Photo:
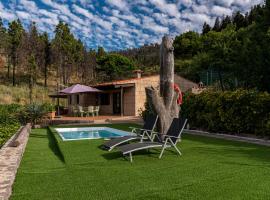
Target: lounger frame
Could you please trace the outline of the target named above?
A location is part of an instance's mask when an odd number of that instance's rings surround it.
[[[152,145],[151,143],[147,143],[150,144],[139,148],[136,148],[126,152],[123,152],[124,157],[125,156],[129,155],[130,161],[131,162],[133,162],[132,153],[133,152],[146,149],[157,148],[162,148],[159,157],[159,159],[161,159],[166,148],[169,148],[174,147],[174,148],[179,155],[180,157],[182,154],[180,150],[176,145],[177,143],[181,141],[181,135],[187,122],[187,120],[186,118],[181,129],[179,132],[178,137],[173,136],[169,135],[165,135],[157,132],[152,132],[153,136],[151,140],[152,142]],[[164,142],[153,142],[157,137],[158,140],[162,140]],[[176,139],[174,143],[172,139]],[[160,138],[165,137],[162,139]]]

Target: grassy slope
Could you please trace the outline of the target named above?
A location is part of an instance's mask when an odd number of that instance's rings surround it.
[[[10,103],[24,104],[22,105],[29,103],[29,89],[27,85],[17,86],[14,87],[10,85],[1,85],[0,83],[0,104],[12,104]],[[49,93],[53,93],[48,91],[50,90],[40,86],[35,86],[33,89],[33,101],[43,103],[47,102],[51,102],[51,100],[48,95]]]
[[[66,199],[134,199],[138,200],[151,199],[244,199],[269,199],[270,177],[270,148],[203,137],[185,135],[181,144],[183,156],[179,157],[172,152],[166,151],[163,159],[158,160],[158,151],[152,150],[150,154],[142,152],[134,156],[134,163],[130,163],[121,156],[117,151],[111,152],[106,152],[97,147],[104,141],[100,140],[90,140],[61,142],[58,137],[60,152],[51,135],[44,129],[35,129],[32,133],[14,185],[13,200],[50,199]],[[116,127],[126,129],[125,125]]]

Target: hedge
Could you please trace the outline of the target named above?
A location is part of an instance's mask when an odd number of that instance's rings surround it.
[[[19,119],[18,119],[17,115],[21,109],[22,107],[19,105],[13,104],[9,104],[11,105],[0,105],[0,147],[14,134],[15,134],[18,129],[19,129],[20,125]]]
[[[47,113],[55,110],[54,108],[55,106],[51,104],[46,103],[44,104],[37,104],[33,103],[33,104],[24,105],[24,106],[16,104],[2,105],[0,105],[0,147],[14,134],[15,134],[21,124],[25,124],[29,122],[33,124],[35,124],[41,120],[46,114]]]
[[[206,91],[198,95],[188,94],[184,96],[184,102],[181,109],[181,114],[187,117],[191,128],[201,129],[214,132],[239,133],[245,133],[266,136],[270,136],[270,94],[268,93],[259,92],[252,90],[238,90],[234,91],[219,92],[211,91]]]

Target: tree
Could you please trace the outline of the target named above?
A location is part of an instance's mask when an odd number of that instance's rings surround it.
[[[184,33],[179,36],[176,37],[174,41],[174,48],[175,54],[177,58],[190,58],[197,54],[197,52],[199,52],[201,50],[202,44],[200,40],[200,34],[197,33],[192,31],[191,31]]]
[[[0,50],[1,50],[5,51],[7,46],[7,31],[3,24],[2,18],[0,18]]]
[[[221,26],[219,17],[217,17],[215,21],[215,23],[212,30],[218,32],[221,30]]]
[[[163,36],[160,52],[161,57],[160,60],[160,87],[159,92],[156,88],[150,87],[146,88],[146,92],[148,100],[150,107],[154,108],[155,111],[159,117],[159,129],[160,133],[165,134],[169,128],[169,127],[174,117],[178,118],[179,116],[180,107],[177,103],[177,99],[179,94],[175,92],[173,87],[174,81],[174,64],[173,45],[173,41],[167,36]]]
[[[114,79],[118,79],[124,76],[128,76],[129,72],[132,72],[135,68],[135,64],[129,59],[128,58],[118,54],[108,54],[106,55],[101,57],[97,59],[97,64],[98,64],[97,68],[98,72],[106,73],[105,74],[105,79],[113,80]]]
[[[37,64],[36,66],[35,56],[33,55],[31,55],[28,60],[28,78],[29,94],[29,100],[31,105],[33,102],[33,87],[36,83],[36,72]]]
[[[209,33],[207,32],[211,31],[211,26],[205,22],[203,26],[202,33],[203,35]]]
[[[41,39],[43,43],[43,49],[44,53],[43,55],[44,65],[44,87],[47,87],[48,74],[48,70],[51,60],[51,44],[48,37],[48,34],[45,32],[46,33],[42,34]]]
[[[222,91],[226,90],[225,89],[223,77],[223,73],[231,69],[232,61],[232,45],[236,43],[237,44],[235,27],[232,24],[225,29],[220,32],[216,32],[212,31],[207,34],[204,38],[204,43],[208,44],[206,49],[205,47],[205,51],[207,52],[206,60],[210,62],[208,67],[217,71],[218,72],[219,80]]]
[[[98,49],[97,54],[97,58],[101,58],[101,57],[106,55],[106,53],[104,49],[104,48],[99,46]]]
[[[73,34],[70,31],[68,24],[64,23],[60,21],[55,30],[55,37],[52,42],[53,49],[54,54],[54,60],[57,65],[57,76],[60,80],[61,82],[60,73],[62,76],[62,82],[64,85],[68,84],[68,81],[70,77],[72,70],[72,64],[74,63],[74,59],[73,54],[76,50],[75,49],[76,41]]]
[[[247,23],[245,17],[239,12],[241,11],[239,11],[235,13],[233,17],[233,24],[237,25],[236,26],[237,30],[243,27],[246,27],[247,25]]]
[[[222,21],[220,25],[220,30],[221,30],[225,29],[228,25],[232,24],[231,18],[228,16],[226,16]]]
[[[15,21],[13,21],[10,23],[9,24],[8,32],[9,36],[9,56],[10,56],[13,69],[12,76],[12,83],[14,87],[16,83],[15,75],[16,73],[16,68],[18,61],[18,49],[22,41],[24,30],[21,23],[19,19]]]
[[[2,55],[6,56],[7,52],[8,43],[7,32],[7,31],[3,24],[2,18],[0,18],[0,55]],[[9,61],[8,63],[8,77],[9,79],[9,74],[10,68]],[[5,64],[1,62],[2,61],[0,57],[0,65],[1,64]]]

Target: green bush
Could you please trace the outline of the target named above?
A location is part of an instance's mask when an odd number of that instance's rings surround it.
[[[36,104],[34,103],[35,104],[30,104],[25,107],[25,116],[28,116],[27,121],[32,123],[33,124],[37,124],[43,117],[47,112],[47,111],[43,105]]]
[[[33,123],[34,124],[38,123],[47,112],[50,112],[55,110],[53,105],[49,104],[45,104],[41,105],[37,104],[31,104],[23,106],[22,105],[14,104],[10,104],[8,105],[0,105],[0,147],[14,134],[15,134],[21,124],[25,124],[29,122]]]
[[[152,115],[156,115],[155,111],[154,110],[151,105],[147,102],[144,104],[145,106],[144,110],[143,108],[141,108],[138,110],[140,118],[141,116],[144,121],[145,121],[148,116]]]
[[[11,104],[9,105],[0,105],[0,147],[14,134],[15,134],[18,129],[20,126],[19,120],[17,117],[17,113],[21,110],[22,106],[15,104]]]
[[[55,105],[49,103],[45,103],[42,105],[44,112],[53,112],[57,109],[55,109]]]
[[[237,90],[235,91],[218,92],[208,91],[204,92],[198,95],[190,94],[185,95],[181,113],[189,119],[190,126],[194,128],[217,132],[240,133],[253,133],[259,135],[270,135],[270,94],[259,92],[252,90],[251,91],[245,90]]]

